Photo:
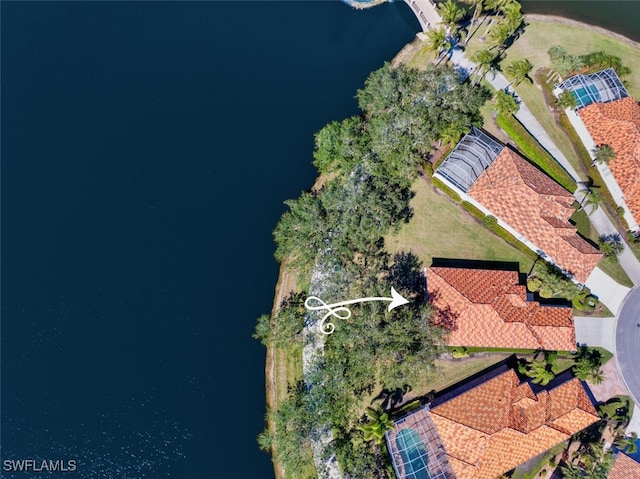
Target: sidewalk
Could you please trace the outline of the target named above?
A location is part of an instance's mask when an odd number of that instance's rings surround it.
[[[494,70],[492,70],[485,75],[485,79],[497,90],[506,90],[514,94],[518,101],[520,107],[515,116],[519,121],[532,135],[556,160],[576,181],[580,181],[580,177],[568,160],[557,147],[546,131],[531,112],[525,103],[518,97],[517,92],[510,88],[510,83],[503,74]],[[456,65],[463,68],[469,72],[475,70],[476,64],[465,57],[463,51],[455,48],[451,56],[451,61]]]
[[[629,247],[624,237],[621,239],[624,246],[624,250],[618,258],[620,264],[634,284],[640,283],[640,263]],[[605,212],[600,208],[593,210],[587,206],[587,210],[590,222],[596,230],[600,236],[617,233],[617,230]],[[574,196],[578,202],[582,203],[585,195],[579,188],[575,193]]]
[[[493,70],[485,75],[485,79],[497,90],[507,90],[515,95],[519,102],[519,111],[514,115],[518,120],[567,172],[579,183],[582,179],[571,165],[568,160],[557,147],[546,131],[531,112],[525,103],[518,97],[517,92],[510,88],[509,82],[502,73]],[[624,238],[621,238],[625,248],[619,258],[619,262],[634,284],[640,283],[640,263],[628,246]],[[600,208],[590,213],[589,219],[600,235],[615,233],[616,229],[611,221]],[[470,74],[475,70],[476,64],[464,56],[462,49],[456,48],[451,53],[451,61],[457,66],[465,70]],[[580,188],[573,194],[579,202],[585,197]],[[597,292],[602,295],[602,290]]]

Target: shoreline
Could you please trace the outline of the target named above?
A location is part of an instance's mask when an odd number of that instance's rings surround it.
[[[277,397],[277,378],[276,355],[276,349],[271,343],[266,349],[265,374],[266,403],[267,411],[274,410],[278,402]],[[287,282],[287,265],[285,260],[280,265],[278,277],[274,292],[274,300],[271,315],[273,318],[284,298]],[[270,454],[274,469],[275,479],[285,479],[285,473],[281,464],[277,459],[277,455],[273,454],[273,449]],[[267,427],[272,435],[275,431],[275,423],[268,414],[267,416]]]
[[[561,24],[595,32],[619,41],[633,48],[640,49],[640,43],[620,34],[602,27],[560,16],[541,14],[525,14],[525,21],[530,20],[535,22]],[[266,349],[265,379],[266,387],[266,400],[267,410],[274,410],[278,402],[278,378],[277,350],[270,344]],[[285,295],[288,293],[287,289],[290,285],[289,271],[287,267],[287,258],[280,265],[279,273],[274,293],[274,301],[271,315],[274,316]],[[349,6],[355,9],[360,10],[371,8],[384,3],[389,3],[390,0],[372,0],[365,2],[354,0],[342,0]],[[275,479],[286,479],[285,471],[272,450],[270,454],[274,467]],[[416,42],[415,38],[401,47],[391,61],[392,65],[397,63],[403,52],[407,51]],[[269,431],[273,434],[275,427],[274,422],[268,418],[267,423]],[[319,176],[315,178],[314,187],[318,186],[324,179]],[[417,36],[420,32],[415,32]]]
[[[632,47],[640,49],[640,42],[635,41],[623,35],[602,27],[564,17],[552,15],[540,14],[525,14],[525,21],[528,19],[539,22],[560,24],[585,29],[592,30],[600,34],[605,35],[622,42]]]

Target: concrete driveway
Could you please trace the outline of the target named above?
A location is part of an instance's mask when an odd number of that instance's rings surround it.
[[[640,286],[632,289],[623,304],[618,317],[616,333],[616,353],[619,366],[621,372],[625,383],[636,404],[640,404],[638,401],[640,398]]]

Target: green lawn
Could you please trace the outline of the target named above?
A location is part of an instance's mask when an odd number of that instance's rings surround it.
[[[500,65],[502,70],[513,61],[527,58],[533,65],[532,76],[539,68],[551,66],[547,52],[550,47],[557,45],[564,47],[568,53],[578,55],[600,50],[620,57],[625,65],[633,72],[622,80],[628,81],[627,89],[632,96],[640,99],[640,51],[624,42],[594,31],[573,26],[537,21],[526,20],[528,24],[524,32],[505,53]],[[583,168],[579,167],[580,161],[569,139],[557,125],[554,115],[545,102],[544,95],[539,85],[523,82],[514,88],[541,124],[544,125],[552,139],[575,168],[580,172]],[[486,30],[482,26],[477,34],[473,37],[467,49],[467,56],[480,49],[487,47],[486,43],[480,41],[480,35]]]
[[[534,163],[559,184],[572,193],[577,189],[576,183],[573,179],[566,171],[537,141],[519,122],[513,115],[506,116],[500,115],[496,118],[498,126],[516,143],[518,151],[526,158]]]
[[[626,273],[620,265],[618,260],[609,258],[603,257],[599,262],[597,266],[610,276],[621,285],[631,288],[633,287],[633,283]]]
[[[574,223],[577,229],[578,233],[584,237],[584,238],[589,239],[597,243],[598,239],[598,234],[596,230],[592,227],[590,222],[589,217],[586,212],[582,209],[577,209],[570,218],[570,222]],[[590,209],[592,207],[588,205],[586,208]]]
[[[484,227],[472,216],[442,193],[435,191],[431,183],[419,177],[413,185],[415,196],[411,201],[414,215],[410,222],[402,226],[398,234],[385,236],[385,243],[388,251],[393,254],[402,251],[411,251],[419,257],[425,266],[429,266],[433,257],[478,260],[519,262],[520,272],[528,272],[533,264],[532,259]]]
[[[495,364],[510,356],[510,354],[502,353],[493,353],[484,355],[472,356],[457,360],[447,360],[439,359],[435,361],[435,368],[431,371],[426,371],[422,376],[422,383],[414,385],[413,390],[407,393],[403,399],[403,403],[407,403],[420,396],[424,395],[433,390],[439,392],[446,388],[455,384]]]

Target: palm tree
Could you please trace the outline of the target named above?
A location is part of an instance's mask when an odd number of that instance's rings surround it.
[[[599,242],[599,246],[601,251],[606,257],[610,258],[614,258],[619,256],[624,250],[624,246],[621,239],[620,235],[616,233],[601,236]]]
[[[583,469],[579,467],[572,463],[570,463],[565,466],[561,466],[562,475],[563,479],[585,479],[585,477]]]
[[[564,91],[558,95],[556,102],[557,106],[563,109],[575,109],[578,105],[577,100],[573,92],[569,91]]]
[[[449,44],[447,33],[445,27],[441,27],[429,30],[426,34],[426,44],[425,49],[435,53],[438,58],[442,52],[446,50]]]
[[[378,445],[382,444],[386,432],[393,429],[394,425],[393,421],[389,417],[387,413],[383,411],[380,407],[376,408],[369,407],[366,411],[369,421],[358,428],[364,433],[364,441],[374,441],[374,444]]]
[[[513,2],[515,0],[486,0],[485,5],[485,10],[494,12],[501,11],[502,11],[504,7],[508,4]]]
[[[616,447],[622,451],[628,454],[634,454],[638,451],[638,447],[636,442],[638,438],[637,434],[635,432],[631,432],[629,436],[624,435],[619,437],[614,443]]]
[[[597,385],[601,384],[604,380],[605,378],[605,374],[603,370],[599,367],[595,367],[593,368],[592,368],[588,375],[587,380],[592,383],[592,384]]]
[[[521,8],[519,2],[510,2],[503,6],[501,10],[505,18],[504,23],[509,26],[510,32],[511,30],[511,35],[517,31],[520,27],[524,21],[524,17],[521,12]]]
[[[487,36],[488,37],[491,48],[498,48],[503,46],[512,33],[509,26],[503,22],[499,22],[490,30]]]
[[[587,214],[590,215],[599,208],[602,198],[596,189],[591,188],[587,187],[579,191],[585,194],[581,203],[581,208],[587,205],[591,206],[591,211]]]
[[[488,49],[477,50],[471,57],[471,59],[476,65],[476,70],[475,72],[478,76],[478,84],[486,74],[492,67],[498,55]]]
[[[555,378],[555,376],[548,364],[544,361],[538,360],[536,359],[530,363],[525,374],[531,378],[532,378],[532,382],[544,386],[546,385]]]
[[[469,25],[469,35],[466,40],[468,42],[475,32],[476,31],[472,29],[479,16],[483,12],[484,8],[484,0],[466,0],[470,6],[474,7],[474,11]]]
[[[461,120],[459,120],[448,124],[443,130],[440,137],[441,144],[456,144],[465,133],[469,130],[468,126],[464,124]]]
[[[592,152],[594,156],[594,165],[596,162],[601,163],[608,164],[612,160],[616,158],[615,152],[611,146],[606,144],[601,144],[596,147]]]
[[[505,68],[505,72],[512,78],[511,82],[514,86],[518,86],[522,81],[527,80],[531,83],[533,82],[529,75],[533,67],[532,63],[527,59],[523,59],[514,61],[509,65]]]
[[[496,111],[501,115],[512,115],[516,113],[519,109],[519,105],[517,100],[513,94],[511,94],[504,90],[499,90],[496,94],[494,98],[496,105]]]
[[[438,3],[436,8],[442,19],[442,22],[452,29],[455,29],[457,23],[463,18],[465,14],[465,10],[457,5],[453,0],[446,0],[446,2]]]

